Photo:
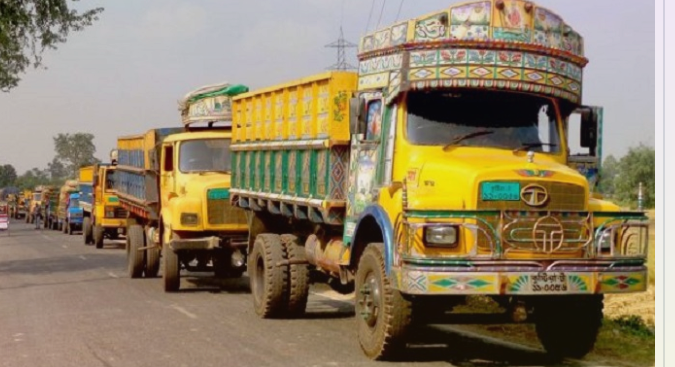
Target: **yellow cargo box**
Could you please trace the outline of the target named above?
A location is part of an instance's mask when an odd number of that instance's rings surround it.
[[[79,173],[79,182],[84,183],[89,183],[93,182],[94,170],[94,166],[88,166],[80,168]]]
[[[357,85],[357,74],[349,72],[328,72],[287,83],[239,95],[233,98],[232,106],[233,114],[233,143],[243,142],[329,139],[336,142],[349,143],[349,100]]]
[[[183,132],[184,128],[161,128],[159,129],[153,129],[143,134],[119,137],[117,141],[117,164],[121,166],[131,167],[143,170],[148,170],[153,169],[154,160],[156,155],[157,144],[161,142],[167,136],[173,134]]]

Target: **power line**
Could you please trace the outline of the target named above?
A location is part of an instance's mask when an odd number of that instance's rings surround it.
[[[377,24],[376,29],[379,29],[381,21],[385,6],[386,2],[386,0],[383,0],[382,3],[382,5],[380,13]]]
[[[371,4],[371,8],[369,13],[368,20],[366,24],[366,28],[364,32],[365,33],[369,32],[368,31],[372,16],[374,9],[375,4],[375,0],[372,0]]]
[[[394,23],[396,23],[399,19],[400,15],[403,5],[403,4],[405,0],[401,0],[396,17],[396,19]]]

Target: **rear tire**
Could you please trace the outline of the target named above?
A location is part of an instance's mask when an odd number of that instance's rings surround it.
[[[248,271],[250,275],[250,283],[255,312],[262,318],[272,318],[282,316],[285,311],[287,306],[288,266],[277,266],[278,262],[285,260],[284,248],[281,242],[280,236],[276,234],[260,234],[256,236],[252,252],[249,257],[248,267]]]
[[[309,288],[309,270],[307,264],[292,264],[288,266],[288,304],[287,312],[290,317],[301,317],[305,312],[308,298]],[[301,245],[297,236],[290,234],[285,234],[280,236],[281,242],[284,247],[285,253],[289,261],[306,261],[305,248]]]
[[[93,242],[96,248],[99,249],[103,248],[104,240],[104,228],[100,225],[95,225],[93,228]]]
[[[130,226],[129,231],[129,244],[127,253],[128,271],[130,278],[140,278],[143,273],[145,262],[145,251],[141,251],[137,250],[144,246],[144,233],[143,228],[139,225],[135,224]]]
[[[571,296],[547,297],[536,304],[534,309],[536,330],[538,337],[544,348],[552,357],[559,359],[567,357],[581,359],[592,350],[596,341],[603,318],[603,295],[583,295],[581,296]]]

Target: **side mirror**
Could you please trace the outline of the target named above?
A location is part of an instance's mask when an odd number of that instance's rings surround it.
[[[365,117],[364,113],[365,109],[365,100],[355,97],[350,99],[350,135],[358,134],[362,132],[362,127],[365,126]]]
[[[598,117],[594,110],[590,108],[585,109],[581,112],[580,141],[580,145],[584,148],[589,148],[592,152],[595,148],[597,143]]]

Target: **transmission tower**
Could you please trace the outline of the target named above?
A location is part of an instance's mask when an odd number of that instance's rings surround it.
[[[343,71],[348,70],[354,70],[358,68],[346,62],[346,48],[354,48],[358,46],[344,39],[343,30],[340,26],[340,36],[338,40],[325,46],[329,48],[337,48],[337,63],[329,67],[328,69],[333,70],[339,70]]]

